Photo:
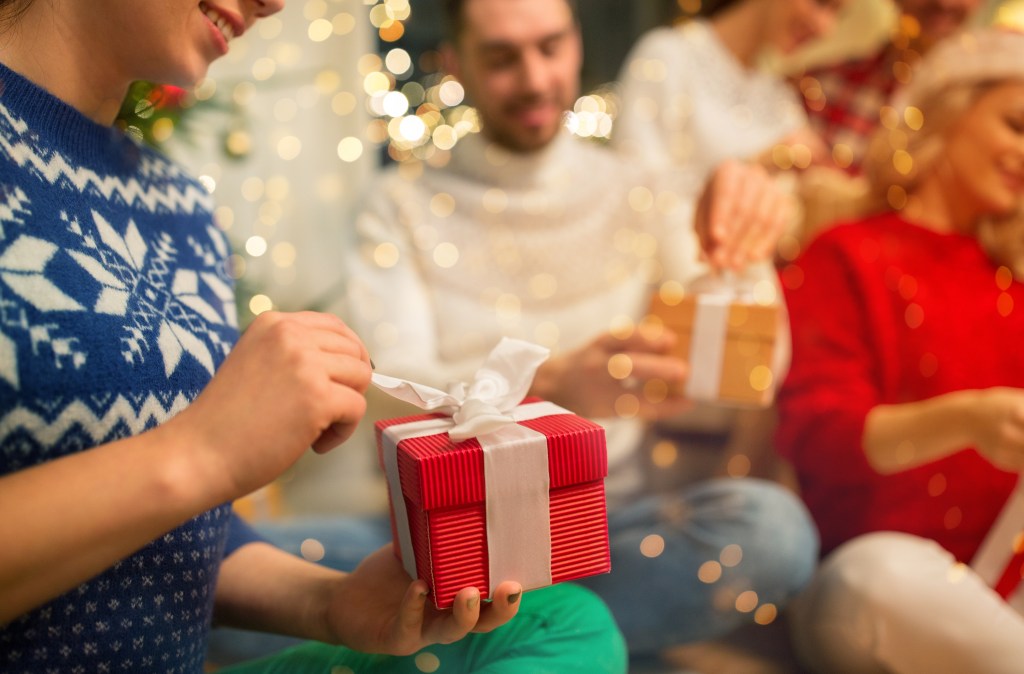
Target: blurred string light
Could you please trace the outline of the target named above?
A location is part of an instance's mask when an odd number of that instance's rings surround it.
[[[297,127],[303,112],[324,105],[340,119],[356,113],[364,92],[376,95],[373,85],[386,94],[396,78],[407,78],[413,70],[410,54],[400,49],[391,49],[385,59],[370,53],[360,62],[360,79],[378,72],[365,83],[345,76],[333,66],[301,67],[313,47],[333,39],[346,39],[359,25],[365,12],[353,10],[353,0],[305,0],[300,9],[307,23],[298,36],[286,38],[280,17],[262,19],[248,39],[234,46],[233,56],[244,59],[249,49],[263,52],[248,57],[250,64],[240,79],[206,77],[189,91],[151,85],[134,90],[124,109],[122,127],[141,140],[163,147],[175,134],[189,141],[182,120],[200,105],[226,113],[221,145],[226,159],[244,160],[256,148],[268,151],[283,162],[300,161],[306,149]],[[300,263],[296,244],[285,239],[289,228],[277,226],[286,221],[292,178],[287,171],[264,180],[254,176],[243,180],[236,193],[226,193],[222,179],[227,163],[214,160],[199,170],[199,180],[211,194],[218,189],[215,222],[231,239],[235,250],[224,271],[235,280],[243,322],[276,306],[271,296],[260,289],[269,270],[278,285],[288,285]],[[404,31],[400,24],[410,16],[408,0],[382,2],[355,0],[381,9],[370,8],[371,21],[383,39],[397,39]],[[277,126],[267,137],[254,138],[250,124],[260,89],[281,88],[267,113]],[[388,140],[379,134],[371,141],[358,134],[336,139],[338,160],[349,164],[358,161],[366,153],[366,145]],[[400,100],[388,100],[388,111],[400,111]],[[415,128],[406,133],[414,137]],[[381,72],[386,67],[390,78]]]
[[[1002,4],[997,10],[994,21],[996,25],[1004,26],[1020,30],[1024,30],[1024,0],[1012,0]]]
[[[606,139],[610,137],[617,110],[616,100],[610,90],[605,89],[580,97],[575,103],[573,110],[566,114],[566,126],[575,135],[586,138]]]

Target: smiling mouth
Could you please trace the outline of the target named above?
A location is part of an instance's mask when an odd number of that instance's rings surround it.
[[[217,28],[221,33],[225,41],[228,42],[236,37],[235,28],[229,20],[218,12],[216,8],[212,7],[205,2],[199,2],[199,8],[203,13]]]

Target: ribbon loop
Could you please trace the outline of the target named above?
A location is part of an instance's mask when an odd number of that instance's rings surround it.
[[[458,442],[472,437],[476,437],[494,432],[505,426],[515,423],[513,417],[502,412],[497,408],[481,399],[469,398],[452,414],[455,424],[448,432],[450,438],[454,441]]]
[[[456,424],[449,432],[450,437],[457,441],[491,432],[514,422],[508,413],[516,407],[528,393],[536,370],[549,355],[549,349],[521,340],[504,337],[490,354],[471,382],[457,382],[449,384],[446,391],[402,379],[374,373],[372,379],[375,386],[392,396],[427,411],[442,411],[452,416]]]

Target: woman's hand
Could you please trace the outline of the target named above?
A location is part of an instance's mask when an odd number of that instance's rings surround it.
[[[973,444],[979,453],[997,467],[1004,470],[1018,473],[1024,470],[1024,390],[1004,387],[996,387],[976,392],[974,405],[971,411],[969,428],[974,440]]]
[[[729,160],[722,163],[711,176],[697,202],[694,227],[709,264],[718,269],[741,269],[749,264],[772,259],[780,238],[795,217],[794,198],[780,187],[764,168],[757,164]]]
[[[426,585],[422,580],[411,581],[389,544],[368,556],[353,572],[338,580],[328,606],[326,619],[328,633],[333,636],[335,642],[363,652],[397,655],[409,655],[431,644],[455,642],[471,632],[488,632],[508,622],[518,611],[522,588],[518,583],[504,582],[498,586],[491,601],[482,603],[478,589],[466,588],[457,593],[452,609],[437,610],[429,600]]]
[[[364,393],[370,381],[371,369],[366,348],[350,328],[334,315],[307,312],[290,314],[271,312],[258,315],[197,400],[171,422],[182,437],[181,446],[196,453],[214,481],[223,481],[227,499],[245,494],[275,479],[309,448],[324,453],[348,438],[365,412]]]

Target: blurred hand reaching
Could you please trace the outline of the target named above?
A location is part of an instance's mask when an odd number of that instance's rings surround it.
[[[778,186],[766,169],[757,164],[734,161],[726,161],[717,168],[707,183],[697,203],[694,226],[708,263],[714,268],[739,270],[750,264],[772,259],[779,239],[794,218],[795,208],[793,197]]]

